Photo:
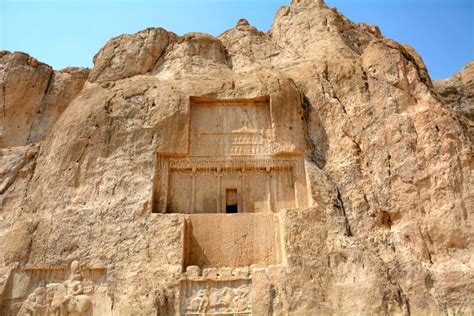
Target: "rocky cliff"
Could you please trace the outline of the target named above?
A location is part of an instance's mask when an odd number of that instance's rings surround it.
[[[96,287],[94,314],[141,315],[177,313],[182,265],[182,234],[187,222],[183,214],[153,214],[151,203],[156,152],[185,152],[190,96],[203,96],[216,99],[246,99],[269,95],[274,108],[295,104],[299,122],[280,134],[291,139],[299,135],[305,137],[304,153],[312,204],[309,208],[288,209],[279,213],[286,272],[252,298],[253,302],[270,302],[261,306],[252,303],[253,314],[468,314],[473,312],[473,197],[472,156],[474,75],[472,63],[450,79],[432,82],[420,56],[411,48],[384,37],[376,26],[354,23],[318,0],[295,0],[277,12],[272,28],[265,34],[243,20],[217,38],[196,32],[180,36],[156,27],[112,39],[95,55],[93,70],[72,68],[56,71],[23,53],[0,52],[0,99],[2,111],[0,134],[0,309],[5,315],[21,313],[30,290],[20,282],[24,273],[31,279],[65,280],[65,268],[74,260],[81,262]],[[71,281],[77,275],[71,266]]]

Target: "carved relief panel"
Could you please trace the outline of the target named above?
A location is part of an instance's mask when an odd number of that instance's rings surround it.
[[[209,281],[185,282],[181,288],[182,301],[181,302],[181,311],[182,315],[236,315],[251,315],[250,292],[251,288],[251,284],[250,280],[236,280],[232,281]]]
[[[253,265],[244,267],[232,268],[226,267],[201,269],[196,266],[189,266],[182,276],[180,283],[179,305],[178,309],[181,315],[280,315],[289,308],[288,293],[284,285],[287,281],[287,275],[285,266],[275,265],[267,266]]]
[[[189,156],[209,157],[220,156],[251,155],[267,155],[271,154],[272,133],[271,123],[270,106],[268,100],[257,100],[246,103],[233,103],[227,99],[220,102],[210,103],[197,103],[191,104],[190,115],[190,139]]]
[[[70,268],[69,275],[67,275],[67,269],[60,268],[36,269],[26,269],[13,272],[11,279],[8,286],[8,292],[4,304],[3,313],[7,315],[17,315],[21,316],[28,315],[42,316],[55,315],[76,315],[80,316],[91,315],[98,315],[106,313],[110,310],[110,300],[107,295],[106,284],[106,273],[105,269],[82,269],[78,261],[73,261]]]
[[[296,151],[283,156],[281,149],[274,149],[278,142],[274,137],[275,127],[269,95],[250,99],[221,100],[202,97],[190,97],[189,120],[189,151],[186,157],[175,157],[169,153],[165,155],[157,154],[157,171],[154,179],[153,212],[198,214],[209,213],[273,213],[286,209],[308,207],[308,201],[306,177],[303,156]],[[229,205],[227,197],[231,193],[234,197],[233,203]],[[273,156],[273,152],[279,152],[280,156]],[[294,122],[288,122],[292,127]]]

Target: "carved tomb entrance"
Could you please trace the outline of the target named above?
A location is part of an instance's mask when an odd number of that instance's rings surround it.
[[[297,124],[294,119],[286,125],[284,121],[288,116],[300,118],[297,114],[273,107],[269,95],[250,99],[214,99],[203,97],[189,97],[188,153],[157,153],[152,202],[152,212],[157,213],[185,213],[185,227],[183,231],[183,273],[180,285],[179,312],[184,315],[248,315],[259,312],[259,307],[268,304],[252,300],[252,288],[278,288],[286,274],[286,259],[282,239],[283,233],[278,212],[287,209],[309,207],[308,190],[303,156],[296,140],[287,135]],[[285,294],[279,294],[278,302],[285,302]],[[279,118],[277,125],[273,120],[274,116]]]

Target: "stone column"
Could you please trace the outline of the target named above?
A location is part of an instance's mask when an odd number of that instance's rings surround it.
[[[194,213],[195,211],[195,184],[196,172],[196,168],[194,165],[192,168],[192,176],[191,174],[192,179],[191,202],[191,213]]]
[[[165,213],[167,212],[167,208],[169,191],[169,160],[167,159],[162,161],[163,165],[162,166],[163,168],[161,180],[161,194],[162,198],[160,198],[161,204],[161,213]]]
[[[278,175],[279,171],[277,168],[271,175],[271,192],[272,204],[273,208],[272,211],[274,212],[278,210],[279,209],[278,200],[279,202],[278,181]]]
[[[270,166],[267,165],[266,168],[266,186],[267,204],[267,211],[272,214],[273,210],[271,194],[271,170]]]
[[[219,167],[218,166],[216,171],[217,181],[218,184],[217,187],[218,192],[217,193],[217,197],[218,201],[217,206],[217,213],[222,213],[222,207],[221,184],[221,176],[222,178],[221,168]]]
[[[311,200],[311,195],[310,186],[308,185],[308,181],[304,164],[304,159],[299,157],[298,166],[294,166],[292,172],[294,181],[295,191],[295,196],[296,204],[298,208],[305,208],[312,204],[310,202]]]
[[[299,198],[298,189],[294,173],[294,169],[293,167],[289,170],[290,174],[290,180],[293,186],[294,191],[295,207],[295,208],[299,208],[300,207]]]
[[[244,205],[245,184],[245,170],[246,169],[242,168],[240,174],[241,185],[240,196],[240,206],[241,204],[240,210],[237,211],[240,213],[241,213],[245,212]]]

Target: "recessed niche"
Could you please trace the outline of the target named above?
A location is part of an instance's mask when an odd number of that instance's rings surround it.
[[[237,193],[237,189],[226,189],[226,213],[231,214],[238,213],[238,204]]]
[[[152,203],[152,211],[156,213],[181,213],[190,214],[213,213],[231,214],[242,213],[270,213],[292,208],[303,208],[308,206],[308,195],[303,155],[274,156],[274,125],[272,121],[270,98],[265,96],[251,99],[221,100],[198,97],[190,97],[189,124],[189,140],[188,155],[184,157],[176,157],[171,154],[165,155],[157,152]]]

